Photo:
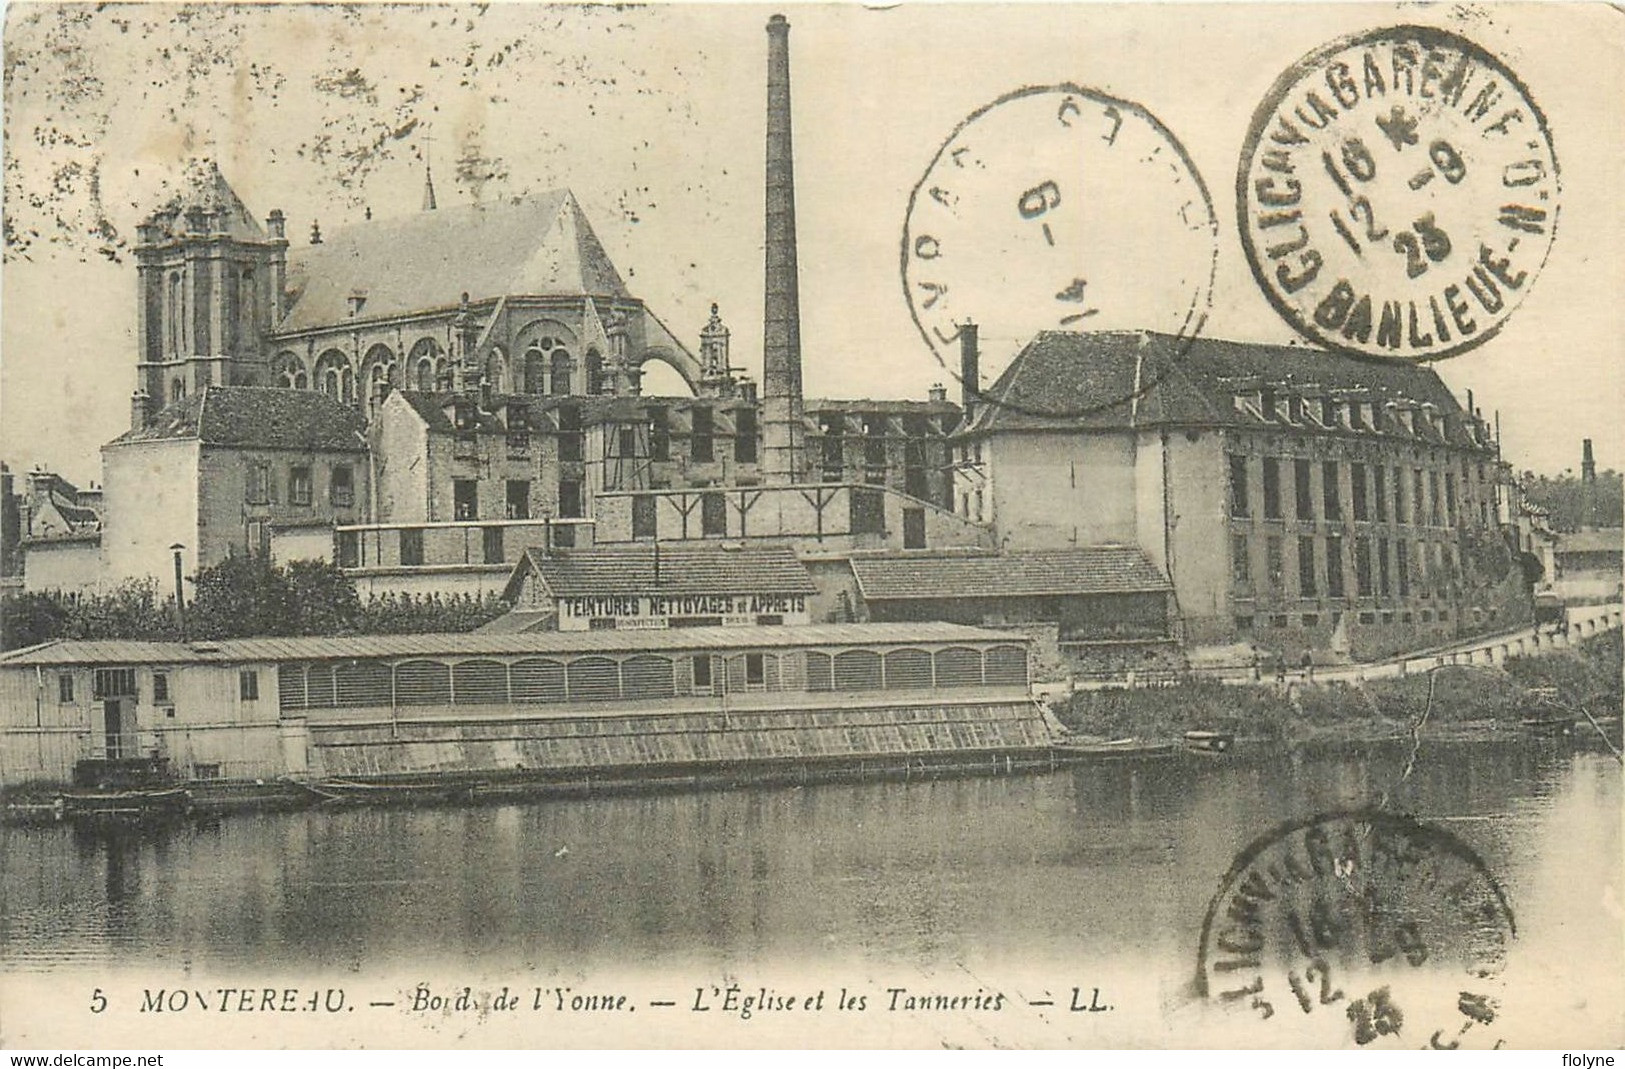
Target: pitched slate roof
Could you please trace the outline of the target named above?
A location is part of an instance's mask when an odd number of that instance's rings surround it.
[[[237,240],[266,241],[267,235],[223,176],[216,162],[210,159],[195,159],[188,164],[179,181],[172,186],[165,200],[146,217],[144,225],[157,227],[166,236],[176,237],[188,231],[187,214],[194,208],[210,215],[209,233],[226,233]]]
[[[981,642],[1024,645],[1030,640],[1023,634],[938,622],[912,622],[776,626],[701,627],[679,629],[435,634],[257,638],[191,644],[129,640],[57,640],[0,654],[0,669],[37,666],[223,664],[288,661],[327,661],[366,657],[447,657],[485,655],[553,654],[867,646],[876,644]]]
[[[1236,383],[1244,380],[1346,391],[1367,391],[1382,397],[1432,403],[1448,414],[1462,411],[1450,391],[1431,368],[1397,361],[1366,360],[1307,348],[1237,342],[1201,337],[1189,341],[1149,331],[1084,332],[1044,331],[1028,344],[989,388],[970,429],[1102,429],[1163,424],[1213,425],[1245,422],[1232,403]],[[1138,408],[1129,400],[1139,384]],[[1048,416],[1062,412],[1080,415]]]
[[[288,251],[289,283],[296,297],[277,330],[285,332],[457,306],[464,291],[474,302],[509,295],[585,295],[627,298],[630,294],[571,192],[559,189],[517,203],[475,204],[427,211],[391,220],[368,221],[335,233],[321,243]],[[350,297],[366,297],[358,316],[350,315]]]
[[[791,548],[768,546],[732,546],[718,544],[694,546],[661,546],[658,552],[658,580],[656,551],[652,545],[623,548],[600,548],[547,555],[531,548],[517,565],[503,596],[513,601],[524,576],[538,573],[549,591],[558,598],[603,595],[749,593],[813,594],[818,590]]]
[[[932,599],[974,597],[1016,597],[1161,592],[1172,590],[1170,582],[1135,545],[1102,545],[1070,549],[1030,551],[995,555],[916,555],[881,557],[855,557],[850,561],[864,600]]]
[[[127,432],[108,444],[117,445],[148,441],[196,439],[205,444],[259,448],[362,452],[366,450],[362,418],[355,410],[320,392],[273,387],[208,386],[160,411],[148,426]]]

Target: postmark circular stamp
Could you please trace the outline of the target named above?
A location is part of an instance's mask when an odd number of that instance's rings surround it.
[[[1451,832],[1400,814],[1366,808],[1328,813],[1282,825],[1243,849],[1223,879],[1203,922],[1196,981],[1199,993],[1258,1022],[1291,1029],[1294,1041],[1330,1046],[1441,1048],[1493,1046],[1504,990],[1500,980],[1517,927],[1505,893],[1479,856]]]
[[[1178,139],[1142,105],[1074,84],[1021,87],[976,110],[952,130],[910,195],[901,246],[901,278],[912,318],[941,367],[985,401],[1040,416],[1067,418],[1119,404],[1150,382],[1015,390],[991,387],[1003,366],[1043,332],[1142,332],[1164,338],[1163,350],[1177,350],[1200,332],[1209,308],[1217,262],[1217,222],[1206,186]],[[976,323],[980,353],[976,384],[965,383],[961,347],[966,323]]]
[[[1280,76],[1255,112],[1239,159],[1236,192],[1239,229],[1249,266],[1264,294],[1290,325],[1317,344],[1357,354],[1407,360],[1437,359],[1462,353],[1493,337],[1528,293],[1545,262],[1555,236],[1560,196],[1559,166],[1545,117],[1521,81],[1500,59],[1455,32],[1415,25],[1380,29],[1332,42],[1301,59]]]

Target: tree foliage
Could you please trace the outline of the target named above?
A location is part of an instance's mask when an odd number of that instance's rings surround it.
[[[1588,516],[1586,494],[1583,482],[1570,471],[1554,476],[1538,475],[1532,471],[1525,471],[1521,480],[1526,497],[1549,512],[1553,529],[1564,532],[1574,532],[1583,526],[1618,527],[1625,523],[1625,475],[1610,469],[1599,473],[1596,480],[1592,515]]]
[[[496,596],[387,594],[362,602],[350,580],[335,565],[319,561],[295,561],[281,566],[261,557],[234,557],[202,570],[192,579],[193,594],[185,609],[185,638],[210,640],[266,636],[316,636],[352,634],[458,632],[472,630],[504,613],[508,606]],[[0,606],[0,648],[14,649],[56,639],[118,639],[173,640],[183,637],[172,597],[159,598],[156,582],[131,582],[108,594],[25,593],[7,596]]]

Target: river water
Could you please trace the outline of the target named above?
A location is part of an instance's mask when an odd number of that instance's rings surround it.
[[[1377,802],[1453,832],[1485,861],[1516,915],[1517,944],[1507,1000],[1541,1007],[1514,1041],[1616,1044],[1625,1040],[1625,924],[1621,911],[1621,767],[1610,755],[1531,745],[1427,744],[1407,774],[1408,746],[1316,753],[1269,750],[1117,762],[1025,775],[529,803],[459,809],[344,809],[230,816],[208,824],[111,836],[62,826],[0,830],[0,999],[81,977],[322,977],[409,995],[416,978],[447,987],[463,980],[652,984],[686,1007],[711,979],[866,985],[884,1002],[893,977],[956,977],[961,986],[1056,992],[1063,1003],[1107,981],[1123,994],[1124,1012],[1035,1034],[1034,1042],[1204,1042],[1160,1025],[1193,970],[1204,913],[1236,854],[1281,821]],[[736,1035],[737,1041],[836,1042],[827,1030]],[[1585,1034],[1537,1030],[1556,1011]],[[912,1033],[873,1030],[851,1037],[912,1043]],[[973,1033],[968,1042],[1002,1042],[998,1031]]]

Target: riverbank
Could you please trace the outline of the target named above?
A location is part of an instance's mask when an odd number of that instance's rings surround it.
[[[1359,681],[1294,678],[1246,686],[1195,679],[1157,688],[1082,690],[1052,704],[1057,719],[1072,732],[1098,738],[1170,739],[1194,730],[1229,732],[1240,738],[1295,743],[1321,741],[1361,742],[1412,736],[1443,739],[1518,738],[1528,718],[1574,718],[1579,736],[1596,735],[1581,711],[1590,713],[1619,745],[1622,702],[1621,665],[1625,655],[1620,632],[1611,631],[1583,641],[1569,649],[1507,659],[1501,666],[1450,666],[1407,676]]]

